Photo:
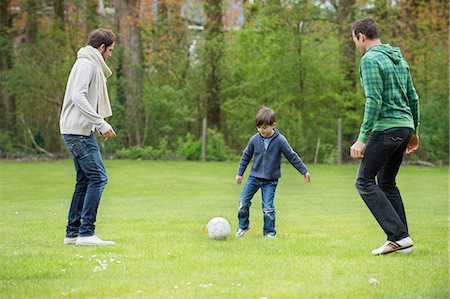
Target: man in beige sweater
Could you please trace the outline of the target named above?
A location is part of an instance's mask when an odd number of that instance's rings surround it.
[[[73,244],[80,245],[102,246],[115,245],[115,242],[102,240],[95,235],[95,224],[97,211],[102,194],[108,178],[94,133],[96,130],[100,137],[105,139],[117,136],[111,125],[103,119],[112,115],[106,84],[106,80],[112,73],[105,61],[112,55],[115,43],[115,37],[112,31],[98,28],[89,34],[87,46],[80,49],[77,54],[77,59],[73,66],[67,82],[63,105],[60,117],[60,131],[74,162],[76,173],[76,183],[69,211],[64,244],[69,245]]]

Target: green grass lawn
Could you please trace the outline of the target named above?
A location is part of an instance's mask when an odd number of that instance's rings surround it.
[[[66,219],[75,177],[71,161],[40,162],[35,163],[0,161],[0,298],[102,298],[109,297],[132,298],[443,298],[449,298],[448,187],[448,168],[403,167],[398,177],[398,183],[404,198],[411,234],[415,244],[412,255],[394,254],[383,256],[371,256],[370,251],[385,242],[385,236],[357,193],[354,184],[357,166],[309,165],[313,182],[304,185],[303,177],[288,164],[284,164],[276,196],[278,239],[269,241],[262,237],[262,217],[260,192],[255,196],[251,210],[251,230],[241,239],[230,238],[225,241],[209,240],[203,231],[209,219],[220,215],[230,221],[233,234],[236,229],[238,201],[242,187],[233,182],[238,163],[166,162],[144,161],[105,161],[110,178],[99,209],[96,233],[102,238],[115,240],[117,247],[80,247],[63,245]],[[371,278],[378,280],[380,285],[369,284]]]

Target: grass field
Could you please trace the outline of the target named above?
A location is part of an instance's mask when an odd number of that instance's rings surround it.
[[[238,200],[242,187],[235,184],[234,179],[237,163],[164,162],[146,161],[105,161],[110,178],[99,209],[96,233],[102,238],[114,240],[118,246],[106,248],[63,246],[66,218],[74,181],[72,161],[38,162],[22,162],[0,161],[0,298],[270,298],[449,298],[448,187],[448,168],[403,167],[397,179],[404,197],[410,229],[415,245],[412,255],[394,254],[386,256],[371,256],[370,251],[385,242],[385,237],[353,186],[357,165],[335,166],[309,165],[313,182],[304,185],[303,177],[285,163],[276,196],[278,239],[269,241],[262,237],[262,218],[260,193],[255,196],[251,212],[251,230],[241,239],[230,238],[226,241],[214,241],[205,237],[204,228],[208,220],[215,216],[226,217],[235,232]],[[379,285],[369,284],[371,277],[379,281]]]

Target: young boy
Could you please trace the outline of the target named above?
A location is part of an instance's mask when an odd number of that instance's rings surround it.
[[[238,212],[238,229],[236,233],[236,237],[241,237],[250,229],[249,222],[249,209],[251,205],[251,201],[255,193],[261,188],[262,196],[262,208],[264,219],[263,236],[271,238],[276,238],[276,234],[275,225],[276,215],[274,203],[274,197],[279,178],[281,177],[281,152],[288,160],[304,177],[305,183],[310,181],[310,174],[298,155],[291,147],[285,137],[279,133],[276,128],[276,113],[271,109],[263,106],[258,112],[256,116],[256,125],[258,132],[250,140],[241,158],[236,179],[237,184],[242,184],[243,175],[249,163],[254,155],[254,160],[250,174],[242,192],[240,199],[240,206]]]

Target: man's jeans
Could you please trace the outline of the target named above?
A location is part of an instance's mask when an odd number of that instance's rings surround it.
[[[247,229],[249,226],[249,221],[251,201],[255,193],[261,188],[262,198],[262,209],[264,217],[263,235],[276,235],[275,225],[276,217],[276,212],[274,204],[274,198],[278,180],[266,180],[249,176],[240,197],[240,206],[238,212],[239,229]]]
[[[66,230],[66,237],[89,236],[94,235],[96,217],[97,211],[101,196],[108,179],[107,174],[103,165],[101,155],[94,134],[87,136],[62,134],[64,141],[73,159],[76,172],[76,183],[68,216],[68,222]]]
[[[396,241],[409,236],[406,217],[403,202],[399,190],[396,185],[396,176],[401,165],[404,153],[413,133],[412,129],[408,128],[393,128],[380,132],[374,132],[370,137],[366,146],[363,159],[361,160],[356,181],[356,188],[370,210],[386,234],[389,241]]]

